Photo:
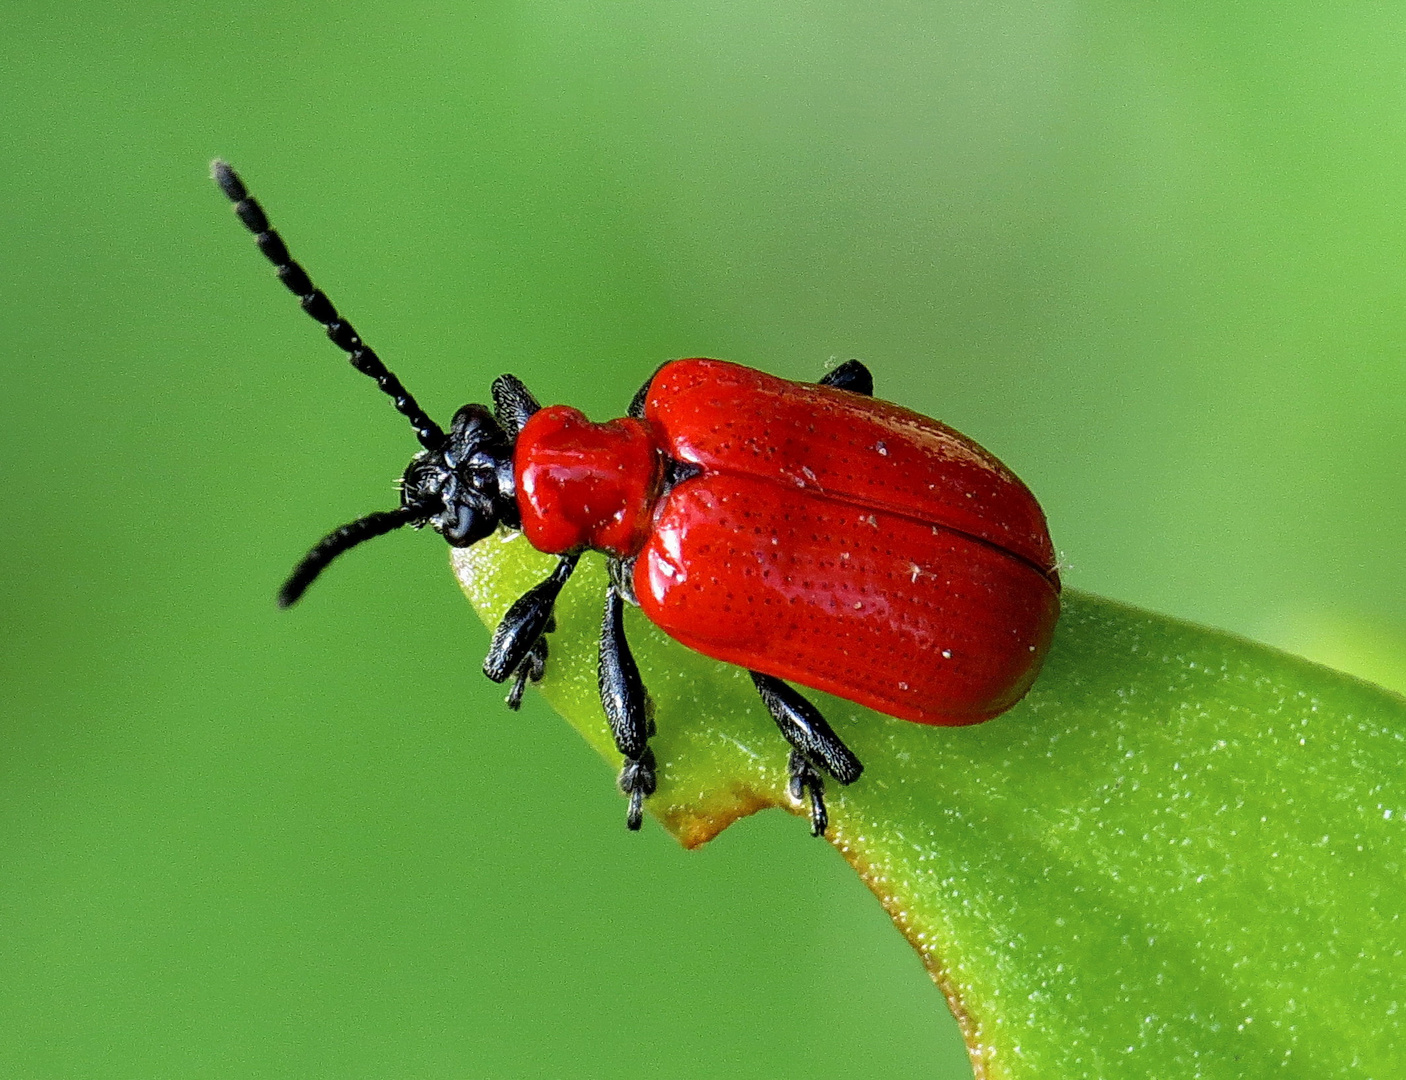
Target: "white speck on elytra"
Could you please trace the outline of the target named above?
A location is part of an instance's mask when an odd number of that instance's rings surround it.
[[[942,650],[940,655],[945,659],[950,659],[952,656],[952,651],[949,649]]]

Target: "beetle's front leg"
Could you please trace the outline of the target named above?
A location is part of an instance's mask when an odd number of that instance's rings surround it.
[[[841,784],[848,785],[858,778],[863,770],[862,764],[833,730],[818,709],[803,696],[782,680],[754,671],[749,671],[760,695],[781,732],[793,748],[789,760],[790,792],[797,801],[809,793],[812,835],[823,835],[829,823],[824,801],[821,768]]]
[[[549,653],[547,636],[555,630],[555,618],[549,620],[541,635],[517,669],[505,701],[510,710],[519,711],[527,682],[538,683],[543,678]]]
[[[628,572],[622,560],[612,559],[608,564],[611,579],[607,591],[599,646],[598,685],[602,703],[617,749],[626,759],[619,776],[619,787],[628,796],[627,827],[634,831],[641,827],[643,800],[657,790],[656,763],[647,741],[654,731],[649,698],[625,636],[623,618]]]
[[[580,553],[570,553],[559,558],[558,565],[549,577],[519,598],[511,607],[495,631],[483,667],[484,674],[493,681],[501,683],[517,672],[518,678],[508,697],[508,705],[515,709],[520,702],[523,684],[529,679],[536,682],[544,671],[547,652],[544,636],[552,627],[554,605],[562,588],[577,565]]]

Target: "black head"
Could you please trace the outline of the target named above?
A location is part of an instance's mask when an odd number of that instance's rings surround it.
[[[412,459],[401,480],[402,509],[435,509],[418,522],[431,525],[451,546],[466,547],[493,533],[500,523],[516,527],[519,522],[514,492],[513,441],[485,405],[471,404],[463,406],[456,414],[442,449],[422,452]]]
[[[418,529],[429,525],[453,547],[466,547],[493,533],[500,524],[519,525],[513,482],[513,440],[484,405],[468,404],[457,412],[449,433],[440,448],[420,451],[411,461],[400,480],[401,504],[396,510],[372,513],[338,528],[316,544],[294,570],[279,592],[279,604],[286,607],[297,601],[309,585],[337,556],[365,541],[407,525]]]
[[[298,564],[278,594],[281,607],[295,603],[316,577],[340,554],[361,543],[404,526],[435,528],[452,546],[468,546],[493,533],[499,525],[518,526],[519,520],[514,493],[512,458],[517,432],[538,406],[523,384],[511,375],[503,375],[492,385],[496,416],[483,405],[467,404],[456,413],[448,435],[430,418],[319,289],[315,288],[303,268],[289,256],[286,247],[236,173],[224,161],[212,163],[212,175],[262,252],[275,267],[278,278],[297,296],[303,309],[325,327],[328,337],[347,353],[354,368],[371,377],[409,421],[423,450],[412,459],[401,480],[401,505],[395,510],[372,513],[342,526],[323,538]]]

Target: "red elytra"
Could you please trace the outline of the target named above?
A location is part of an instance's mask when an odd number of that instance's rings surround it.
[[[594,424],[573,408],[552,405],[530,416],[518,436],[512,460],[523,530],[533,547],[555,554],[590,547],[634,562],[633,588],[644,614],[674,639],[710,657],[812,687],[901,718],[927,724],[958,725],[986,721],[1014,705],[1030,687],[1047,653],[1059,611],[1059,578],[1043,512],[1026,486],[996,458],[962,434],[901,406],[826,386],[794,382],[721,360],[689,359],[665,364],[650,384],[643,417]],[[664,458],[690,466],[693,475],[664,490]]]

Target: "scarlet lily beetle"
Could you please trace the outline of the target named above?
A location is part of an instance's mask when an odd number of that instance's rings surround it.
[[[467,547],[503,528],[521,530],[536,549],[560,556],[552,574],[513,604],[494,633],[482,670],[494,682],[512,681],[506,703],[518,709],[525,686],[544,677],[555,601],[586,549],[605,554],[609,571],[597,665],[601,701],[623,763],[619,785],[628,798],[627,827],[640,828],[643,802],[656,789],[652,710],[624,633],[623,610],[630,602],[675,640],[710,657],[745,667],[788,743],[791,797],[808,801],[813,835],[827,830],[823,775],[850,785],[863,767],[814,705],[784,680],[792,680],[909,721],[948,726],[982,722],[1007,710],[1027,692],[1044,660],[1058,615],[1060,583],[1043,512],[1026,486],[997,459],[965,436],[910,410],[874,398],[869,370],[853,359],[811,385],[788,381],[736,364],[704,358],[665,363],[636,394],[625,417],[598,425],[567,405],[542,408],[518,378],[503,374],[492,385],[493,409],[470,403],[456,412],[447,435],[422,409],[295,261],[233,169],[217,160],[211,174],[282,281],[359,371],[373,378],[409,421],[422,447],[402,476],[400,507],[359,518],[327,535],[299,563],[278,594],[281,606],[292,605],[334,558],[357,544],[404,526],[431,526],[452,546]]]

